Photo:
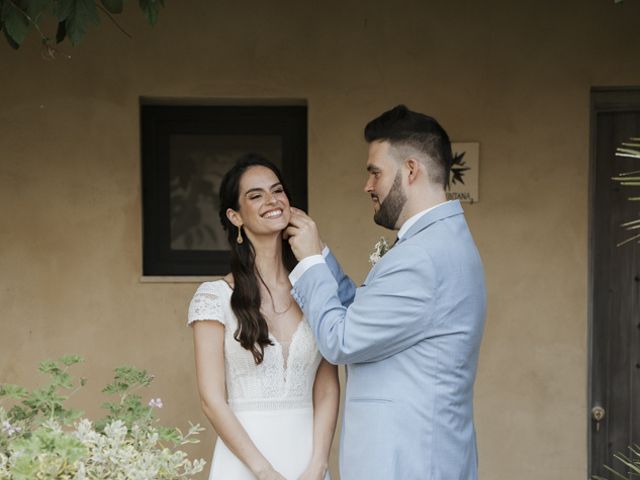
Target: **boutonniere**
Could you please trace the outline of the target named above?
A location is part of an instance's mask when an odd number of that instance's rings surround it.
[[[369,261],[371,264],[373,266],[391,249],[387,241],[384,237],[380,237],[380,238],[374,246],[374,250],[369,257]]]

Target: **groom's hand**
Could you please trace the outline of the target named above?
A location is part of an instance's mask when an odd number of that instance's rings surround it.
[[[324,245],[319,236],[318,230],[314,221],[300,209],[291,207],[291,217],[289,225],[285,232],[294,254],[299,261],[309,256],[322,254]]]

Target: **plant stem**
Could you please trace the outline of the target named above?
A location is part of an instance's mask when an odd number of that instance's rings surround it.
[[[132,35],[125,31],[123,27],[118,23],[109,11],[105,9],[102,5],[96,3],[96,6],[114,23],[119,30],[129,38],[131,39]]]
[[[17,5],[16,4],[13,0],[7,0],[10,4],[24,16],[27,20],[27,21],[33,25],[40,35],[42,39],[45,44],[48,44],[49,40],[50,39],[46,36],[44,34],[40,28],[37,22],[32,19],[30,15],[29,15]]]

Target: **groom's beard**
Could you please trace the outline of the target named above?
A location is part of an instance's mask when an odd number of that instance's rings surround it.
[[[398,171],[391,188],[387,196],[381,204],[379,209],[374,215],[374,221],[379,225],[389,229],[395,229],[398,219],[407,200],[407,198],[402,188],[401,174]]]

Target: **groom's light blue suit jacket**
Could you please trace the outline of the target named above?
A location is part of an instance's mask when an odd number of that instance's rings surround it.
[[[458,200],[440,205],[420,218],[394,247],[373,267],[362,286],[357,288],[343,272],[333,255],[329,255],[324,263],[312,266],[295,282],[292,292],[314,331],[320,352],[329,362],[347,365],[346,396],[341,438],[340,472],[342,480],[467,480],[477,479],[477,457],[472,404],[474,382],[486,308],[486,296],[482,263]]]

